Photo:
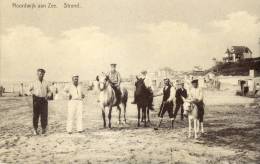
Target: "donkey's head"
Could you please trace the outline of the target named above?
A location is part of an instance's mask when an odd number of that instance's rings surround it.
[[[188,112],[189,114],[192,110],[193,106],[191,102],[185,101],[184,100],[183,107],[184,111],[184,115],[188,115]]]

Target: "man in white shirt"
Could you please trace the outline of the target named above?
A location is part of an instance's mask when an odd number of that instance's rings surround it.
[[[48,83],[43,79],[45,74],[45,70],[43,69],[38,69],[37,72],[38,79],[29,86],[29,91],[31,92],[33,99],[33,119],[34,135],[38,135],[39,134],[37,128],[38,130],[38,125],[39,117],[41,117],[42,134],[44,134],[46,133],[46,129],[48,122],[48,102],[47,100],[49,95],[48,95],[50,91]]]
[[[163,117],[166,112],[167,111],[172,123],[172,127],[173,129],[174,117],[173,112],[173,108],[174,104],[176,91],[174,87],[170,85],[170,80],[167,78],[165,78],[164,81],[164,86],[160,92],[155,96],[158,96],[163,95],[163,98],[162,103],[160,107],[160,110],[158,114],[159,119],[159,123],[156,128],[153,129],[158,130],[163,119]]]
[[[80,134],[83,130],[82,123],[82,116],[83,100],[85,96],[82,91],[82,87],[79,84],[79,76],[77,75],[73,75],[72,80],[72,84],[66,87],[65,88],[64,90],[67,95],[68,93],[69,98],[68,107],[67,126],[66,129],[69,134],[73,133],[72,132],[72,127],[74,119],[74,115],[76,115],[76,122],[77,130]]]
[[[188,93],[188,99],[190,99],[192,103],[193,102],[196,106],[197,104],[198,110],[198,114],[199,120],[202,126],[203,126],[203,122],[204,110],[204,104],[203,99],[204,97],[203,92],[201,87],[199,87],[198,82],[198,80],[196,79],[191,81],[192,85],[192,86]]]

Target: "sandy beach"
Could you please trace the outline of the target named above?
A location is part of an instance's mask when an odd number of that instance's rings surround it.
[[[123,125],[117,125],[117,110],[113,109],[112,124],[112,129],[104,129],[101,117],[101,110],[97,107],[96,96],[91,90],[84,101],[84,133],[74,133],[70,135],[65,132],[67,105],[67,100],[61,100],[49,101],[49,124],[47,135],[32,136],[32,118],[31,97],[16,97],[9,95],[0,98],[0,163],[143,163],[221,163],[225,164],[232,163],[258,163],[260,155],[260,124],[259,120],[260,116],[259,100],[236,96],[228,91],[206,91],[205,134],[198,139],[188,138],[188,120],[181,121],[178,115],[174,129],[169,129],[170,125],[170,121],[166,118],[161,129],[154,131],[153,128],[157,122],[157,111],[151,113],[151,124],[149,128],[137,127],[137,111],[136,106],[130,104],[131,98],[129,100],[127,110],[127,124]],[[157,110],[161,99],[159,96],[155,101]]]

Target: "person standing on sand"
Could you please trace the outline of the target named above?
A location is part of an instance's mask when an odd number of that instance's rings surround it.
[[[172,124],[171,127],[173,128],[174,119],[173,110],[175,97],[176,91],[174,87],[170,85],[170,80],[167,78],[165,78],[164,81],[164,86],[161,91],[157,94],[154,96],[163,96],[162,102],[161,104],[159,114],[158,112],[159,121],[158,125],[154,128],[154,130],[158,130],[162,122],[163,118],[163,117],[166,112],[167,111]]]
[[[64,88],[65,93],[69,95],[68,110],[67,122],[67,126],[66,129],[69,134],[72,134],[73,118],[76,113],[76,117],[77,123],[76,121],[77,130],[79,133],[83,132],[82,119],[83,101],[83,100],[85,96],[82,91],[82,87],[79,84],[79,76],[77,75],[73,75],[72,78],[72,84]]]
[[[33,133],[34,135],[38,135],[39,134],[38,129],[38,125],[39,117],[41,117],[41,120],[42,134],[45,134],[48,122],[48,95],[50,92],[50,90],[47,82],[44,80],[45,70],[40,68],[40,69],[37,70],[37,73],[38,79],[32,83],[29,87],[29,91],[31,92],[33,100],[33,125],[34,129]]]
[[[183,120],[183,114],[184,110],[183,109],[183,105],[184,101],[183,101],[182,97],[187,98],[187,91],[184,87],[184,82],[180,81],[182,82],[179,82],[180,88],[177,89],[175,97],[176,97],[176,103],[175,110],[173,116],[174,114],[174,119],[176,119],[177,114],[180,108],[181,108],[181,120]]]

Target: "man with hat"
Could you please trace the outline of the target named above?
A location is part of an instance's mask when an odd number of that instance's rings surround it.
[[[149,94],[149,98],[148,107],[149,109],[154,110],[153,99],[153,88],[151,80],[148,76],[147,73],[149,73],[145,70],[141,71],[139,75],[136,77],[139,79],[143,79],[145,86],[148,90]],[[136,104],[136,93],[134,93],[134,102],[133,100],[132,104]]]
[[[176,100],[176,104],[174,114],[174,119],[176,119],[177,114],[180,108],[181,108],[181,120],[183,120],[183,112],[184,112],[183,108],[183,104],[184,102],[182,97],[187,98],[187,91],[184,87],[184,82],[182,81],[178,81],[179,88],[176,91],[176,96],[175,94]]]
[[[45,134],[48,122],[48,98],[50,91],[48,83],[44,80],[45,70],[40,68],[40,69],[37,70],[37,73],[38,79],[32,83],[29,87],[29,91],[31,92],[33,100],[33,119],[34,135],[38,135],[39,134],[38,129],[38,125],[39,117],[41,117],[41,120],[42,134]]]
[[[158,123],[157,127],[153,128],[156,130],[159,128],[161,123],[162,123],[163,117],[167,110],[170,120],[171,118],[172,128],[173,128],[174,119],[173,112],[173,103],[175,98],[175,94],[176,92],[174,87],[170,85],[170,80],[167,78],[165,78],[164,81],[164,86],[160,92],[155,96],[158,96],[163,95],[162,104],[161,102],[160,110],[158,114],[159,119],[159,123]]]
[[[190,99],[192,103],[195,103],[193,104],[197,105],[198,109],[198,114],[199,120],[202,130],[203,133],[203,124],[204,108],[204,104],[203,100],[204,96],[203,93],[202,88],[200,88],[198,83],[198,79],[193,79],[191,82],[192,86],[188,93],[188,99]]]
[[[116,105],[117,104],[120,103],[121,95],[121,91],[120,86],[121,82],[121,78],[120,74],[116,69],[117,64],[113,63],[111,65],[111,69],[107,74],[107,75],[109,78],[111,85],[111,86],[114,90],[116,95],[117,101]]]
[[[75,73],[72,77],[72,84],[68,85],[64,90],[67,95],[68,93],[69,99],[68,106],[67,125],[66,129],[69,134],[73,133],[72,132],[72,129],[74,117],[76,114],[76,124],[77,130],[80,134],[83,130],[82,121],[83,100],[85,96],[82,91],[82,87],[79,84],[79,76],[76,74]]]

